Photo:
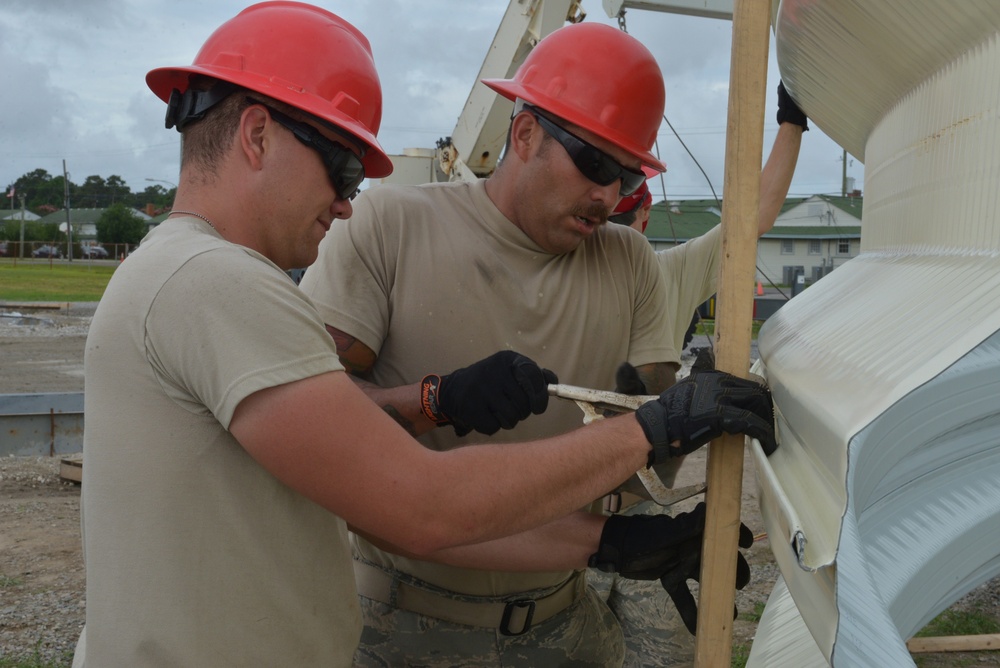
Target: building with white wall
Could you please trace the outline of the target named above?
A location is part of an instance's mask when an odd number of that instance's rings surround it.
[[[856,192],[846,197],[822,195],[787,199],[771,231],[764,235],[758,243],[757,280],[778,285],[791,285],[797,272],[811,284],[860,252],[862,197]],[[716,200],[683,200],[657,203],[653,206],[646,235],[655,250],[672,247],[703,234],[721,222],[721,213]]]

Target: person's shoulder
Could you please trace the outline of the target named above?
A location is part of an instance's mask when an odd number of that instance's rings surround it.
[[[472,184],[461,182],[445,182],[414,185],[389,183],[374,186],[364,191],[355,199],[351,221],[366,221],[379,227],[394,227],[435,226],[452,211],[469,206],[472,201]]]
[[[653,253],[652,248],[648,240],[643,234],[628,226],[610,222],[598,228],[595,238],[600,239],[605,245],[621,247],[631,253]]]
[[[374,205],[384,205],[399,201],[432,201],[438,199],[454,198],[467,196],[472,184],[461,182],[441,182],[439,183],[413,184],[385,183],[376,185],[361,192],[355,202],[360,203],[368,202]]]

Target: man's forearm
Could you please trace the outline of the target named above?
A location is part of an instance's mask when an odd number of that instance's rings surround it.
[[[586,568],[589,557],[597,550],[606,517],[580,511],[541,526],[515,535],[480,543],[443,549],[428,555],[421,555],[420,559],[458,567],[517,572],[561,571]],[[415,557],[397,547],[366,534],[355,531],[380,548],[407,557]]]
[[[767,161],[761,174],[760,185],[759,218],[758,236],[765,234],[772,228],[787,196],[795,169],[802,139],[803,129],[799,126],[792,123],[781,123],[779,129]]]
[[[351,379],[365,394],[372,401],[382,409],[411,435],[415,437],[430,431],[438,425],[427,418],[421,409],[420,400],[420,383],[392,388],[384,388],[373,383],[352,375]]]
[[[645,386],[647,394],[652,395],[658,395],[671,386],[676,383],[676,375],[679,370],[679,365],[672,362],[663,362],[643,365],[636,367],[636,371]]]
[[[412,436],[416,437],[433,429],[436,425],[421,410],[419,384],[415,384],[391,388],[384,388],[360,377],[371,372],[378,357],[373,350],[353,336],[330,325],[326,325],[326,329],[335,342],[340,360],[353,381],[371,401],[380,407]]]

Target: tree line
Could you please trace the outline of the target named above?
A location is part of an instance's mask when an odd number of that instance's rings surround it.
[[[151,185],[139,192],[133,192],[120,176],[113,175],[106,179],[97,175],[91,175],[80,185],[68,181],[70,209],[89,208],[107,209],[96,222],[97,242],[112,244],[137,244],[147,232],[146,223],[133,213],[134,209],[145,210],[151,204],[153,216],[170,210],[177,188],[167,189],[160,185]],[[43,169],[37,169],[20,177],[5,188],[5,208],[19,211],[22,207],[40,216],[64,209],[66,181],[62,175],[53,176]],[[25,221],[23,238],[27,241],[61,242],[67,239],[65,232],[59,229],[59,223],[41,223],[37,221]],[[0,239],[14,241],[21,239],[21,222],[15,214],[14,219],[0,222]]]
[[[118,203],[144,211],[148,204],[153,205],[154,216],[170,208],[176,193],[176,188],[167,189],[158,184],[151,184],[141,191],[133,192],[120,176],[112,175],[106,179],[98,175],[87,176],[82,184],[76,184],[70,179],[68,183],[70,208],[106,208]],[[67,182],[62,175],[53,176],[43,169],[37,169],[21,176],[5,188],[4,193],[9,196],[3,199],[4,208],[20,209],[23,197],[25,208],[40,216],[63,209]]]

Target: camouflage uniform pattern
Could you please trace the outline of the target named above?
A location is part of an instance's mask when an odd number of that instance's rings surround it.
[[[694,638],[685,627],[672,602],[659,581],[626,580],[616,574],[590,569],[587,574],[588,581],[607,604],[617,619],[623,634],[625,645],[624,668],[688,667],[694,664]],[[620,514],[669,514],[669,510],[650,500],[630,507]]]
[[[588,587],[586,593],[578,602],[519,636],[505,636],[496,629],[461,625],[399,609],[359,595],[364,624],[361,644],[355,656],[355,666],[374,668],[397,666],[428,668],[480,668],[490,666],[509,668],[569,667],[590,668],[621,667],[624,654],[622,633],[613,615],[594,590]],[[466,600],[478,600],[468,597],[460,597]]]

